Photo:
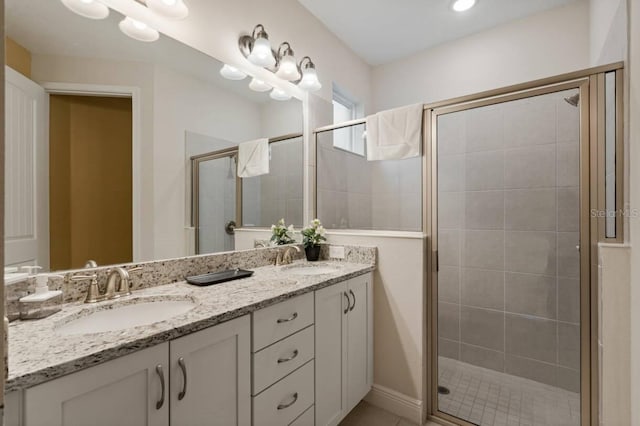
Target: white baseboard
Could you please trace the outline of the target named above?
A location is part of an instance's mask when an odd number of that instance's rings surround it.
[[[422,401],[412,398],[393,390],[380,385],[374,384],[371,391],[366,396],[364,400],[371,404],[418,424],[422,424]]]

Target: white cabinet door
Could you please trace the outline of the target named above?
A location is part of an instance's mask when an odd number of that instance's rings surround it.
[[[346,393],[346,371],[347,341],[346,318],[349,305],[347,297],[347,283],[343,282],[325,288],[315,292],[315,321],[316,339],[315,350],[316,376],[315,380],[316,398],[315,410],[316,414],[316,425],[320,426],[331,425],[337,425],[347,412],[346,407],[347,402]]]
[[[95,426],[132,425],[167,426],[169,417],[168,382],[168,343],[164,343],[55,380],[27,389],[24,394],[24,426],[83,426],[90,425]],[[164,396],[162,383],[164,380]],[[160,372],[164,373],[161,380]]]
[[[348,292],[351,299],[351,304],[347,317],[347,334],[348,338],[347,349],[347,412],[351,411],[365,396],[371,388],[371,359],[372,337],[370,333],[371,315],[372,308],[370,303],[371,285],[371,274],[366,274],[355,278],[348,281]]]
[[[177,339],[170,342],[171,396],[170,424],[176,426],[184,425],[195,426],[201,425],[238,426],[249,426],[251,419],[250,372],[250,316],[245,316]]]

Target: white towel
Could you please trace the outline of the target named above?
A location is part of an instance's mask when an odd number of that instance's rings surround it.
[[[268,139],[265,138],[238,144],[238,156],[237,173],[240,178],[245,178],[263,175],[269,173],[269,146]]]
[[[395,160],[421,156],[423,104],[416,104],[409,106],[380,112],[366,118],[367,161],[383,160]]]

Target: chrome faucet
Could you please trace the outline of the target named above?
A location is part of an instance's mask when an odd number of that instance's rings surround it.
[[[292,254],[295,249],[298,253],[302,250],[296,245],[292,245],[278,251],[275,261],[275,265],[278,266],[291,264],[293,260]]]

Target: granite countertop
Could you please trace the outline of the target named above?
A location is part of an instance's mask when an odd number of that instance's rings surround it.
[[[89,304],[77,302],[64,305],[61,311],[45,319],[12,322],[9,328],[8,378],[5,388],[6,392],[24,389],[101,363],[241,316],[292,297],[316,290],[371,271],[376,267],[371,264],[323,261],[312,266],[334,266],[339,271],[328,274],[314,275],[298,275],[286,270],[306,261],[298,261],[289,266],[266,266],[252,269],[256,272],[252,277],[206,287],[192,286],[183,281],[134,291],[132,295],[118,300]],[[196,306],[186,313],[157,323],[122,330],[88,334],[64,335],[57,331],[59,327],[74,318],[82,316],[88,310],[113,308],[143,300],[150,301],[167,299],[192,301]]]

